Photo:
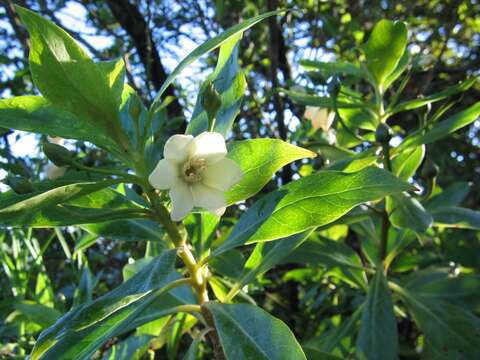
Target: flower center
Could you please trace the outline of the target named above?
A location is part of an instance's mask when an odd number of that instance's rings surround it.
[[[202,180],[202,174],[206,167],[206,163],[204,159],[198,158],[199,159],[192,158],[194,159],[189,159],[183,164],[182,173],[184,178],[187,182],[194,183],[198,182]]]

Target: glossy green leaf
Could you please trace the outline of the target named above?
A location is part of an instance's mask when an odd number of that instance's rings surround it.
[[[455,182],[449,186],[433,196],[426,202],[425,207],[430,210],[440,207],[457,207],[465,200],[469,193],[472,187],[472,183],[464,182]]]
[[[123,360],[127,359],[132,360],[140,360],[142,356],[148,349],[148,345],[150,341],[154,338],[154,336],[142,334],[143,335],[130,336],[125,340],[115,344],[104,354],[102,360]]]
[[[190,345],[188,349],[188,350],[183,358],[183,360],[197,360],[198,356],[199,347],[203,339],[202,340],[202,335],[201,333],[197,336],[196,336]]]
[[[87,359],[108,339],[124,332],[133,321],[138,319],[138,315],[154,301],[158,298],[163,288],[178,276],[173,269],[176,255],[173,249],[156,258],[130,279],[112,291],[91,302],[73,309],[65,315],[50,328],[42,332],[36,343],[31,356],[32,360],[39,359],[59,359],[59,354],[66,359]]]
[[[39,325],[43,328],[49,327],[61,316],[60,312],[50,307],[27,300],[21,301],[15,301],[14,308],[26,317],[30,321]]]
[[[398,193],[400,194],[395,194],[387,198],[386,208],[391,222],[394,226],[401,228],[407,228],[422,233],[432,226],[433,222],[432,215],[426,211],[419,201],[405,193]]]
[[[219,256],[214,258],[209,262],[209,266],[212,268],[213,272],[225,276],[232,278],[237,278],[241,275],[245,260],[243,253],[235,248],[224,253]]]
[[[241,288],[269,270],[288,256],[293,250],[299,246],[309,237],[313,230],[309,230],[274,242],[266,242],[258,243],[250,256],[246,262],[243,270],[240,275],[240,279],[235,283],[229,295],[233,297]],[[212,260],[218,259],[217,257]]]
[[[211,247],[211,244],[214,239],[216,234],[215,232],[217,228],[220,218],[208,212],[202,212],[200,213],[192,213],[184,219],[184,223],[189,235],[189,240],[195,248],[197,254],[202,255]]]
[[[364,108],[362,106],[358,108],[342,108],[338,109],[338,115],[342,118],[345,125],[351,130],[362,129],[366,130],[375,131],[379,123],[378,118]]]
[[[339,326],[326,333],[324,333],[309,340],[302,347],[307,350],[307,355],[309,355],[309,349],[324,353],[331,353],[338,347],[342,347],[342,340],[348,337],[352,337],[355,333],[357,328],[357,324],[363,311],[364,305],[362,304],[350,315],[343,319],[343,320]]]
[[[452,86],[439,92],[422,98],[406,101],[399,104],[394,107],[391,112],[393,114],[400,112],[414,109],[439,101],[456,94],[460,92],[466,91],[475,84],[478,78],[471,78],[454,86]]]
[[[358,359],[381,360],[398,359],[398,342],[397,325],[393,309],[393,304],[391,296],[383,270],[379,270],[372,279],[365,303],[362,316],[360,329],[356,344],[357,350]]]
[[[387,172],[375,167],[369,167],[355,173],[345,173],[333,171],[321,171],[288,184],[258,200],[239,220],[227,240],[213,252],[214,256],[238,246],[263,241],[268,241],[286,237],[304,231],[309,228],[328,224],[336,220],[357,205],[369,201],[376,200],[393,193],[410,190],[411,186],[399,180]]]
[[[345,62],[326,62],[304,59],[300,60],[300,65],[307,71],[319,71],[322,75],[326,79],[334,75],[341,75],[343,74],[350,75],[361,78],[365,77],[365,72],[360,68],[351,63]]]
[[[418,134],[408,138],[398,147],[395,150],[395,152],[400,152],[406,149],[406,148],[423,144],[428,144],[437,141],[458,130],[474,122],[480,115],[480,102],[478,102],[462,111],[451,116],[445,120],[435,124],[432,129],[429,130],[423,134]]]
[[[452,277],[450,269],[446,268],[433,268],[413,273],[408,279],[404,286],[409,292],[425,299],[438,300],[443,301],[474,310],[480,305],[480,276],[475,274],[460,274]]]
[[[115,151],[116,145],[104,131],[77,117],[71,113],[63,110],[50,104],[47,100],[39,96],[21,96],[8,99],[0,99],[0,125],[10,129],[39,133],[51,136],[57,136],[69,139],[77,139],[91,142],[101,147]]]
[[[478,345],[478,337],[480,333],[480,319],[472,313],[460,307],[450,303],[427,297],[419,296],[402,288],[394,287],[404,302],[406,307],[413,315],[415,321],[419,326],[425,337],[424,358],[444,360],[453,359],[475,359],[480,357],[480,348]]]
[[[404,180],[407,180],[414,175],[416,171],[420,166],[424,158],[425,154],[425,146],[420,146],[413,149],[409,149],[401,153],[393,159],[391,163],[392,167],[392,172],[398,177]]]
[[[360,288],[366,289],[367,285],[367,281],[365,273],[365,269],[359,256],[353,249],[340,241],[336,241],[324,238],[318,238],[316,239],[311,239],[302,244],[283,260],[287,263],[296,263],[304,265],[317,266],[323,266],[329,268],[339,267],[345,275],[354,284]]]
[[[293,161],[305,158],[314,158],[316,154],[306,149],[298,147],[277,139],[269,139],[265,138],[239,141],[234,142],[229,145],[229,150],[228,157],[236,162],[242,170],[243,174],[242,180],[225,193],[227,204],[232,204],[238,201],[243,200],[254,195],[263,188],[266,183],[270,181],[275,172]]]
[[[383,84],[385,80],[396,68],[406,48],[407,42],[407,28],[404,22],[395,22],[388,20],[380,20],[375,26],[364,48],[367,60],[367,67],[372,74],[379,86]]]
[[[90,233],[110,239],[126,241],[156,241],[166,247],[166,243],[164,238],[164,234],[158,224],[150,220],[134,219],[124,219],[124,220],[104,222],[100,222],[92,224],[87,224],[80,226]]]
[[[385,80],[383,85],[384,89],[388,89],[391,85],[392,83],[396,81],[399,77],[407,68],[409,64],[410,60],[410,54],[408,50],[408,49],[405,50],[403,54],[393,72],[389,74]]]
[[[159,100],[166,89],[185,68],[203,55],[219,47],[233,38],[240,36],[245,31],[259,22],[271,16],[274,16],[286,11],[284,10],[278,10],[265,13],[249,19],[226,30],[214,37],[208,40],[199,46],[184,58],[170,74],[161,87],[155,100],[155,104],[158,104]]]
[[[467,229],[480,230],[480,211],[476,211],[471,209],[458,207],[441,206],[432,210],[431,213],[433,217],[433,220],[436,226]]]
[[[192,114],[192,118],[187,127],[186,134],[197,135],[208,130],[208,118],[203,104],[206,87],[212,84],[220,96],[221,104],[215,116],[215,125],[213,130],[220,133],[226,138],[235,118],[239,113],[244,93],[246,89],[246,82],[245,77],[238,65],[238,47],[240,36],[237,36],[224,43],[220,48],[219,56],[216,68],[214,71],[203,84],[198,95],[196,104]]]
[[[288,327],[280,320],[272,316],[260,308],[249,304],[229,304],[206,303],[205,306],[212,315],[222,347],[227,359],[232,360],[243,360],[247,359],[256,360],[295,360],[300,359],[307,360],[301,347]]]
[[[34,215],[35,217],[35,212],[44,208],[53,206],[57,204],[64,203],[97,191],[119,182],[115,180],[105,180],[98,182],[88,182],[71,184],[54,188],[45,192],[20,195],[16,195],[5,197],[0,210],[0,223],[8,225],[23,223],[27,224]]]
[[[282,89],[278,89],[279,92],[286,95],[295,103],[308,106],[313,106],[325,108],[333,109],[334,107],[333,99],[331,97],[323,96],[312,95],[307,93],[293,90]],[[339,100],[336,104],[337,108],[360,108],[366,105],[361,102],[348,102]]]
[[[48,187],[49,190],[39,194],[40,198],[33,194],[20,195],[5,193],[2,199],[2,204],[7,206],[4,210],[10,212],[13,208],[8,205],[22,208],[19,213],[23,216],[8,215],[4,223],[13,226],[20,226],[27,225],[33,227],[42,227],[63,226],[79,224],[100,223],[112,220],[127,219],[131,221],[138,218],[143,219],[148,217],[148,213],[140,206],[126,199],[121,193],[107,187],[116,181],[110,180],[93,183],[76,183],[60,186],[64,182],[60,181],[53,182],[55,187]],[[83,186],[82,184],[88,184],[87,190],[91,192],[87,194],[82,193],[73,196],[71,192],[62,192],[66,189],[72,189],[77,190]],[[31,204],[43,199],[47,199],[34,208],[27,208]],[[60,196],[51,198],[47,195],[54,191]],[[0,209],[1,214],[4,209]]]
[[[378,148],[373,148],[360,153],[343,156],[339,160],[335,161],[330,165],[325,168],[325,170],[334,170],[346,172],[356,172],[361,170],[369,166],[374,164],[378,159],[377,155],[374,155]]]
[[[118,112],[120,101],[117,78],[121,78],[123,84],[123,69],[118,66],[113,66],[114,75],[107,74],[107,66],[97,66],[89,56],[75,41],[72,37],[59,27],[35,13],[26,9],[16,6],[17,12],[29,32],[31,44],[29,55],[30,68],[34,82],[44,97],[53,104],[66,110],[89,122],[95,127],[102,127],[105,131],[115,129],[118,125]]]

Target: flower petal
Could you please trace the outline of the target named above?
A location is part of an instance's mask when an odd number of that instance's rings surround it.
[[[241,179],[243,175],[243,173],[241,169],[236,162],[227,158],[225,158],[218,161],[213,164],[208,165],[202,175],[203,179],[203,184],[216,189],[223,191],[229,190],[231,186],[238,183]]]
[[[164,149],[164,158],[166,159],[175,161],[180,163],[184,162],[188,158],[190,145],[193,139],[193,135],[182,135],[178,134],[170,137],[165,144]]]
[[[219,208],[213,211],[212,210],[213,215],[217,216],[218,217],[222,217],[226,210],[226,207],[221,207],[223,208]]]
[[[194,205],[194,203],[191,188],[183,181],[178,181],[171,189],[169,193],[170,197],[172,201],[173,208],[171,214],[171,219],[174,221],[179,221],[186,217],[192,209]]]
[[[212,132],[203,132],[196,137],[192,142],[190,149],[190,156],[193,158],[200,158],[204,159],[209,164],[213,163],[220,160],[226,156],[227,150],[224,137],[220,133]]]
[[[50,180],[55,180],[65,175],[67,168],[65,167],[59,167],[52,163],[48,163],[45,169],[47,178]]]
[[[208,210],[214,212],[219,209],[226,206],[226,203],[224,195],[222,191],[209,187],[201,183],[195,183],[192,187],[192,191],[193,195],[194,205]]]
[[[169,189],[173,187],[176,182],[180,181],[178,178],[178,166],[175,162],[165,159],[161,159],[158,163],[155,168],[150,175],[148,179],[150,184],[155,188],[160,189]]]

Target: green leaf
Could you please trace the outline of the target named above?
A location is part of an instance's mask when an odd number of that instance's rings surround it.
[[[339,267],[348,279],[354,284],[360,288],[366,289],[367,285],[367,281],[365,273],[365,269],[359,256],[353,249],[339,241],[335,241],[324,238],[312,239],[302,244],[283,260],[286,263],[296,263],[304,265],[317,266],[323,266],[328,268]]]
[[[22,301],[16,301],[14,304],[14,308],[26,317],[28,320],[37,324],[44,328],[51,326],[61,315],[58,311],[50,307],[45,306],[32,301],[24,300]]]
[[[166,89],[185,68],[203,55],[215,49],[234,38],[240,36],[245,31],[259,22],[271,16],[280,14],[286,10],[278,10],[265,13],[249,19],[228,29],[220,34],[208,40],[194,50],[183,59],[171,73],[162,85],[152,107],[155,111],[156,106],[159,102],[161,97]]]
[[[77,139],[91,142],[96,145],[112,151],[118,151],[115,142],[111,140],[107,133],[102,130],[97,128],[88,122],[77,117],[71,113],[54,106],[41,96],[20,96],[7,99],[0,99],[0,125],[10,129],[33,132],[53,136],[57,136],[69,139]]]
[[[90,233],[110,239],[126,241],[155,241],[166,247],[164,235],[157,223],[149,220],[133,219],[124,219],[124,220],[104,222],[98,222],[100,223],[82,225],[81,227]]]
[[[345,318],[338,327],[326,333],[324,333],[309,340],[302,347],[307,350],[307,355],[309,354],[308,350],[319,352],[331,353],[338,347],[342,346],[342,342],[345,338],[353,336],[357,328],[357,323],[365,305],[362,304],[350,315]]]
[[[304,92],[279,88],[278,91],[288,96],[295,103],[308,106],[313,106],[331,109],[333,109],[334,105],[333,98],[325,96],[310,95]],[[336,104],[337,108],[341,109],[346,108],[360,108],[366,105],[362,102],[348,102],[339,100]]]
[[[425,154],[425,146],[420,146],[401,153],[393,159],[391,163],[392,167],[392,171],[395,175],[401,179],[406,180],[413,176],[421,164],[424,158]]]
[[[203,104],[207,87],[212,83],[220,95],[221,104],[216,113],[214,131],[221,133],[226,138],[235,118],[239,113],[244,93],[246,89],[246,82],[245,77],[238,65],[238,46],[241,35],[232,38],[221,46],[217,65],[214,71],[203,84],[198,95],[197,101],[192,115],[192,119],[189,123],[187,127],[186,133],[196,135],[208,130],[208,116]]]
[[[29,55],[30,68],[34,82],[44,97],[53,104],[70,112],[87,121],[96,128],[101,128],[114,134],[119,125],[118,120],[118,112],[120,101],[118,86],[119,82],[123,82],[123,65],[116,65],[112,67],[111,64],[97,66],[85,51],[62,29],[34,12],[17,6],[16,10],[29,33],[31,43]],[[107,70],[113,70],[113,74],[107,74]]]
[[[404,287],[411,293],[426,299],[445,301],[456,305],[474,310],[480,305],[480,276],[475,274],[460,274],[454,277],[451,274],[451,270],[447,268],[435,268],[412,273]]]
[[[419,134],[406,138],[404,142],[399,147],[395,148],[395,153],[397,153],[405,150],[406,148],[423,144],[428,144],[443,138],[452,133],[468,125],[476,120],[480,115],[480,102],[478,102],[468,108],[456,114],[451,116],[445,120],[435,124],[433,128],[423,134]]]
[[[439,101],[456,94],[460,92],[466,91],[475,84],[478,79],[474,77],[464,81],[456,85],[449,87],[446,89],[437,93],[427,96],[423,98],[416,99],[403,102],[395,106],[391,111],[392,115],[393,114],[400,112],[414,109]]]
[[[366,74],[364,70],[358,67],[351,63],[345,62],[328,62],[316,61],[305,59],[300,60],[300,65],[307,71],[319,71],[322,75],[326,79],[334,75],[343,75],[341,74],[351,75],[360,78],[364,78]]]
[[[391,85],[406,69],[407,68],[410,61],[410,55],[408,49],[406,49],[403,54],[398,63],[394,71],[388,75],[389,76],[385,79],[384,86],[384,90],[388,89]]]
[[[128,94],[135,91],[129,86],[124,84],[125,80],[125,76],[126,72],[124,60],[121,57],[115,60],[97,62],[96,65],[104,75],[109,89],[111,89],[111,94],[115,99],[117,104],[120,105],[122,101],[122,95],[126,95],[125,92],[124,87],[127,89],[126,93]]]
[[[415,199],[406,193],[398,193],[387,198],[386,207],[391,223],[398,228],[407,228],[422,233],[432,226],[433,222],[432,215],[425,210],[419,201]]]
[[[105,180],[97,182],[87,182],[71,184],[54,188],[45,192],[10,196],[3,201],[0,211],[0,223],[7,225],[22,224],[28,224],[36,214],[36,212],[44,208],[51,207],[57,204],[64,203],[108,187],[118,182],[118,180]]]
[[[404,22],[395,22],[388,20],[380,20],[375,26],[364,48],[367,61],[367,67],[372,74],[379,86],[383,85],[385,80],[396,68],[406,48],[407,42],[407,28]]]
[[[381,360],[398,359],[398,342],[397,325],[393,309],[393,304],[390,291],[382,269],[379,269],[376,273],[371,282],[362,316],[360,329],[356,344],[357,350],[358,359]]]
[[[242,271],[245,261],[243,253],[237,250],[232,249],[211,260],[209,264],[213,270],[214,273],[217,273],[227,277],[233,278],[237,278],[241,275]]]
[[[134,320],[138,321],[138,315],[159,297],[165,286],[178,277],[174,269],[174,264],[176,256],[175,250],[171,250],[154,259],[138,273],[117,288],[92,302],[85,304],[73,309],[65,315],[50,328],[42,332],[36,343],[31,356],[32,360],[39,359],[59,359],[59,353],[62,359],[85,359],[90,357],[105,341],[126,331]]]
[[[199,213],[192,213],[183,221],[188,232],[189,238],[190,241],[195,248],[196,253],[201,257],[211,246],[211,244],[215,237],[217,228],[220,218],[208,212],[203,212]]]
[[[140,360],[142,356],[148,349],[148,343],[155,337],[150,335],[140,334],[142,335],[130,336],[124,341],[114,344],[104,355],[102,359],[105,360]]]
[[[468,311],[458,306],[452,304],[428,297],[418,296],[402,288],[397,286],[393,289],[399,294],[408,310],[412,313],[415,321],[419,326],[425,337],[425,341],[424,358],[429,359],[447,360],[452,359],[476,359],[480,357],[480,348],[478,345],[478,338],[480,334],[480,319]]]
[[[378,119],[371,113],[367,111],[363,108],[344,108],[338,110],[338,115],[343,119],[346,126],[350,129],[362,129],[366,130],[375,131],[378,125]]]
[[[187,352],[186,352],[184,358],[183,356],[183,360],[197,360],[197,354],[199,350],[199,347],[202,341],[202,337],[200,336],[196,336],[190,345]]]
[[[265,139],[257,139],[238,141],[234,142],[229,145],[228,157],[236,162],[242,170],[243,174],[242,180],[225,193],[227,204],[232,204],[238,201],[243,200],[254,195],[262,189],[264,185],[270,181],[275,172],[284,166],[296,160],[307,158],[314,158],[316,154],[308,150],[290,144],[281,140],[264,138]]]
[[[378,148],[374,148],[355,154],[343,156],[340,160],[335,161],[330,165],[325,168],[325,170],[336,170],[346,172],[354,172],[359,171],[375,163],[378,158],[375,154]]]
[[[387,172],[375,167],[369,167],[355,173],[345,173],[333,171],[321,171],[288,184],[258,200],[239,220],[230,235],[224,243],[211,254],[215,256],[232,248],[246,244],[283,238],[303,231],[309,228],[328,224],[336,220],[357,205],[369,201],[376,200],[393,193],[410,190],[411,186],[399,180]]]
[[[247,359],[256,360],[295,360],[300,359],[307,360],[301,347],[288,327],[280,320],[272,316],[260,308],[249,304],[227,304],[207,303],[203,306],[208,309],[213,318],[221,344],[227,359],[232,360],[243,360]]]
[[[431,213],[433,217],[433,220],[436,226],[467,229],[480,230],[480,211],[476,211],[471,209],[466,208],[445,206],[443,207],[440,206],[432,210]]]
[[[232,297],[247,284],[253,281],[257,277],[263,274],[279,263],[290,254],[293,250],[299,246],[309,237],[313,230],[309,230],[274,242],[266,242],[258,243],[245,264],[239,280],[234,285],[229,295]],[[218,258],[216,256],[212,261]]]
[[[436,194],[426,202],[425,206],[428,210],[432,210],[439,207],[455,207],[461,204],[465,199],[468,195],[471,189],[472,184],[467,182],[456,182],[447,187],[437,194]]]

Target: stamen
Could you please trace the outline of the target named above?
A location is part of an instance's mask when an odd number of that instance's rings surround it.
[[[200,159],[202,158],[197,159],[193,158],[195,159],[188,159],[183,165],[183,167],[182,171],[185,181],[193,183],[198,182],[202,180],[202,176],[201,176],[206,167],[205,159]]]

